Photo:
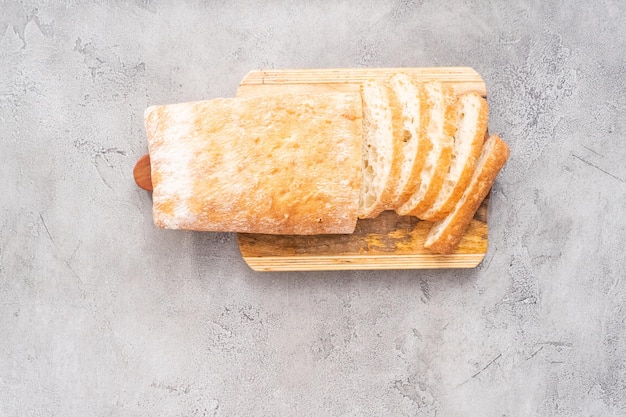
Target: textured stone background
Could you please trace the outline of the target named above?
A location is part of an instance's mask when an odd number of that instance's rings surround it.
[[[167,416],[339,415],[502,416],[622,416],[626,414],[626,268],[623,261],[626,242],[626,142],[626,9],[622,1],[397,1],[289,2],[134,1],[0,1],[0,416],[162,415]],[[147,151],[141,115],[148,105],[233,95],[243,74],[256,68],[434,66],[473,66],[487,81],[491,108],[490,129],[503,135],[512,148],[512,156],[494,188],[490,216],[490,250],[481,267],[471,270],[256,274],[242,262],[233,235],[155,230],[151,222],[149,195],[137,188],[130,177],[135,160]]]

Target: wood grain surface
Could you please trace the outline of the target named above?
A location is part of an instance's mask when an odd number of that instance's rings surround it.
[[[139,158],[133,170],[133,176],[137,185],[141,188],[147,191],[152,191],[153,189],[151,174],[151,166],[149,153]]]
[[[403,217],[389,211],[383,213],[376,219],[359,220],[355,232],[349,235],[291,236],[247,234],[238,234],[239,246],[244,259],[251,268],[258,271],[302,271],[376,269],[413,269],[468,268],[477,266],[486,254],[488,242],[487,212],[489,197],[487,197],[477,212],[456,251],[448,255],[432,254],[422,246],[431,224],[410,216]],[[473,90],[486,97],[486,87],[480,75],[474,69],[463,67],[428,68],[344,69],[278,70],[264,70],[252,71],[244,77],[237,91],[237,96],[247,96],[269,94],[344,91],[359,91],[359,83],[370,79],[386,78],[397,72],[410,73],[425,81],[438,80],[452,85],[458,95]]]
[[[452,86],[457,94],[474,91],[486,97],[486,86],[479,74],[471,68],[465,67],[433,67],[431,68],[391,68],[371,69],[367,68],[345,69],[309,69],[287,70],[262,70],[252,71],[245,76],[238,89],[237,96],[245,96],[282,93],[299,93],[349,91],[359,91],[359,84],[370,79],[385,79],[398,72],[404,72],[415,76],[424,81],[438,80]]]

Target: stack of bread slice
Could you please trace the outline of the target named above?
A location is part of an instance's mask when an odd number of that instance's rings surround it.
[[[359,214],[360,218],[373,218],[385,210],[394,210],[400,215],[411,215],[434,223],[425,242],[425,247],[436,253],[449,253],[454,251],[476,211],[489,191],[498,173],[508,158],[509,152],[507,145],[496,135],[487,137],[488,107],[486,100],[474,91],[457,96],[452,88],[438,81],[421,82],[403,73],[397,73],[388,80],[365,82],[361,87],[363,106],[363,140],[362,163],[363,179],[360,197]]]

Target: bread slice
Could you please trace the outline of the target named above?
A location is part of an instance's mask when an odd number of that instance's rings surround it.
[[[449,213],[460,198],[471,179],[476,163],[481,151],[487,129],[488,119],[488,103],[479,94],[473,92],[462,95],[457,101],[456,110],[457,127],[454,139],[450,167],[436,200],[430,209],[420,215],[423,220],[436,221],[443,219]]]
[[[401,109],[394,95],[390,94],[389,83],[382,81],[368,81],[361,85],[363,116],[362,169],[363,179],[361,189],[359,205],[359,218],[373,218],[377,216],[383,211],[393,207],[393,198],[399,176],[401,161],[400,155],[401,149],[399,141],[395,140],[393,132],[401,128]]]
[[[395,132],[397,141],[399,141],[401,148],[401,161],[400,174],[395,193],[395,198],[393,204],[395,209],[404,204],[417,189],[420,183],[420,175],[428,154],[433,147],[426,133],[429,117],[429,113],[424,86],[405,73],[398,73],[391,77],[389,81],[392,93],[397,99],[400,104],[402,112],[402,127]]]
[[[461,198],[445,219],[434,224],[426,238],[424,246],[433,252],[444,254],[453,252],[478,208],[488,193],[496,177],[508,158],[509,154],[509,149],[505,142],[497,135],[493,135],[485,142],[469,185],[465,190]]]
[[[430,114],[427,130],[427,135],[433,146],[426,159],[425,164],[420,174],[419,188],[405,203],[396,210],[398,214],[419,216],[430,208],[435,201],[449,168],[452,153],[453,141],[456,126],[455,117],[455,97],[452,88],[436,81],[424,83],[424,86],[429,104]]]

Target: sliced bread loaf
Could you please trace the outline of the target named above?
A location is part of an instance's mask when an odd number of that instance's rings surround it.
[[[488,193],[496,177],[508,158],[509,154],[509,149],[505,142],[496,135],[492,135],[484,144],[469,185],[465,190],[461,198],[456,204],[453,210],[441,221],[434,224],[427,236],[424,246],[434,252],[445,254],[453,252],[460,241],[467,227],[470,223],[476,211]]]
[[[442,219],[449,213],[460,198],[470,181],[485,138],[488,120],[488,103],[479,94],[473,92],[462,95],[457,101],[456,110],[457,127],[454,139],[450,167],[437,197],[431,208],[421,214],[420,218],[430,221],[437,221]]]

